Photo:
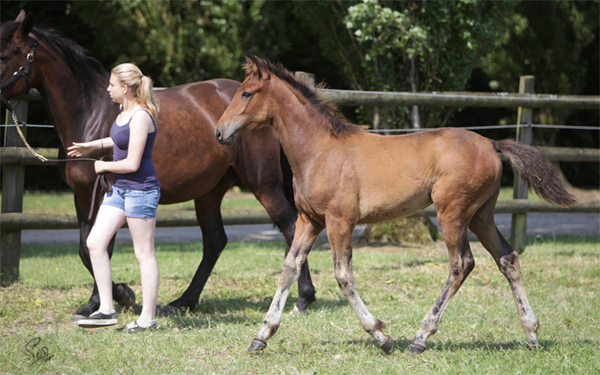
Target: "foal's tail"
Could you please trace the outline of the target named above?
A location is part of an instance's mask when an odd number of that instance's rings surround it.
[[[515,142],[509,139],[500,141],[493,141],[495,147],[507,157],[512,167],[514,172],[524,178],[527,183],[529,190],[533,189],[537,194],[547,201],[556,205],[566,207],[575,205],[578,201],[574,196],[567,192],[554,168],[552,164],[539,153],[535,148]]]

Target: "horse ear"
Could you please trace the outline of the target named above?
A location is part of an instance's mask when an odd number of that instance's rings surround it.
[[[23,22],[24,18],[25,20],[26,15],[25,11],[22,9],[19,14],[15,20],[17,22]]]
[[[257,74],[259,79],[262,79],[262,72],[259,65],[257,60],[251,50],[249,51],[252,70],[255,74]]]
[[[26,39],[30,32],[32,31],[33,27],[33,13],[30,13],[26,15],[24,10],[21,10],[16,20],[21,22],[21,24],[15,33],[23,39]]]

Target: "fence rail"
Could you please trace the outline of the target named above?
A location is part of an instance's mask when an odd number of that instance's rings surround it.
[[[600,96],[570,96],[546,94],[533,94],[533,77],[521,77],[520,93],[416,93],[370,92],[327,89],[319,89],[322,96],[341,106],[438,106],[461,107],[518,107],[518,125],[522,129],[518,141],[531,145],[531,108],[562,108],[592,110],[600,110]],[[22,213],[24,167],[34,165],[57,165],[57,162],[42,162],[33,156],[23,147],[14,127],[6,127],[3,146],[0,150],[0,162],[3,166],[2,209],[0,216],[1,241],[0,256],[0,285],[4,286],[18,280],[21,237],[21,231],[28,229],[75,229],[79,228],[75,214],[38,214]],[[523,248],[526,225],[527,212],[565,212],[600,213],[600,204],[596,202],[585,202],[570,208],[555,207],[547,203],[527,200],[527,192],[522,182],[516,179],[514,197],[519,198],[511,201],[499,201],[495,213],[513,213],[511,241],[517,252]],[[551,161],[600,162],[600,149],[540,147],[539,151]],[[222,213],[224,225],[255,224],[272,223],[264,211],[245,210]],[[197,226],[194,212],[186,211],[162,211],[157,218],[157,227]],[[27,121],[27,100],[40,100],[38,91],[32,90],[17,108],[19,120]],[[38,148],[36,152],[50,159],[58,158],[58,148]],[[411,216],[435,216],[435,209],[430,207]]]

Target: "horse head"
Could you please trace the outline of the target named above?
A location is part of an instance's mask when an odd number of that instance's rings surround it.
[[[39,79],[32,68],[36,57],[36,51],[38,40],[36,36],[32,34],[33,26],[33,17],[31,13],[26,15],[23,9],[14,21],[4,23],[0,29],[0,77],[2,101],[7,105],[6,101],[18,96],[23,95],[28,93],[31,87],[35,86],[36,80]]]
[[[221,117],[217,124],[216,136],[219,143],[226,145],[232,145],[235,139],[250,130],[263,127],[271,124],[273,115],[269,103],[269,92],[268,88],[271,82],[271,75],[269,72],[269,63],[264,60],[257,58],[250,52],[251,56],[246,58],[246,63],[245,67],[247,76],[233,97],[231,102]]]

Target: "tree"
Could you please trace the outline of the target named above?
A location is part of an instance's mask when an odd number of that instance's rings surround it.
[[[495,46],[495,42],[505,27],[507,18],[513,8],[513,2],[486,2],[468,1],[448,2],[365,0],[347,2],[337,1],[316,3],[310,7],[297,6],[296,11],[323,39],[321,45],[324,55],[337,63],[348,79],[352,88],[359,90],[390,91],[459,91],[463,89],[473,69],[481,63],[481,57]],[[428,109],[417,116],[417,109],[413,109],[412,121],[407,121],[408,110],[401,108],[384,108],[382,120],[388,128],[402,127],[402,123],[428,127],[443,125],[451,110]],[[368,114],[369,110],[362,108],[361,112]]]

